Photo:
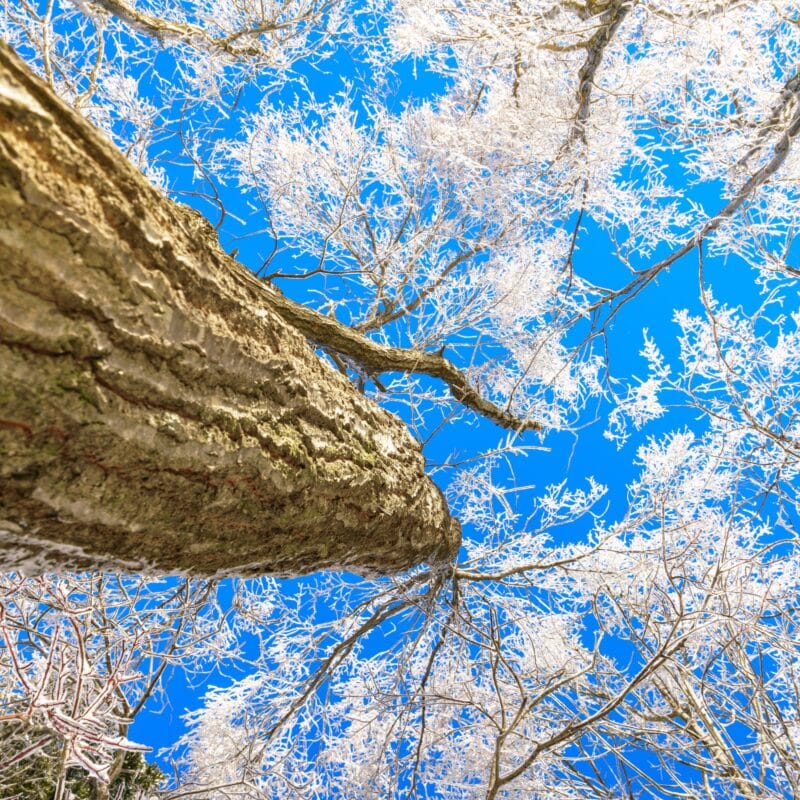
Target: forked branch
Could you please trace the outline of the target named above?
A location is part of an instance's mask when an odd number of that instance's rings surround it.
[[[268,296],[269,307],[286,322],[316,344],[355,361],[371,373],[399,372],[424,375],[442,380],[449,387],[453,399],[504,428],[520,432],[543,429],[539,421],[516,416],[483,397],[469,382],[465,374],[443,355],[384,345],[372,340],[332,318],[287,299],[279,290],[275,289]]]

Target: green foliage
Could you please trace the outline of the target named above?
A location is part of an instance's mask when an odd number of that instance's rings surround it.
[[[157,794],[156,789],[165,776],[157,766],[147,762],[140,752],[120,752],[117,756],[122,762],[106,790],[82,768],[72,766],[66,769],[66,787],[68,800],[100,800],[107,797],[123,800],[147,800]],[[16,763],[5,770],[0,778],[0,796],[9,800],[55,800],[64,747],[54,740],[35,755]],[[17,748],[23,740],[28,740],[28,745],[35,740],[34,731],[29,731],[22,734],[17,726],[3,726],[6,730],[0,730],[0,763],[13,755],[10,747],[13,743]]]
[[[112,782],[110,795],[114,796],[114,792],[121,784],[125,786],[125,790],[121,800],[136,800],[138,793],[148,790],[155,790],[165,777],[164,773],[154,764],[146,762],[141,753],[133,752],[127,752],[124,757],[123,765],[117,778]]]

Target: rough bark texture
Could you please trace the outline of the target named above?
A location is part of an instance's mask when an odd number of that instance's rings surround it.
[[[271,290],[223,253],[211,228],[198,215],[161,197],[102,136],[55,97],[0,43],[0,567],[32,569],[105,567],[212,574],[301,573],[329,567],[386,572],[452,556],[461,540],[458,523],[451,519],[440,492],[425,475],[420,450],[401,422],[362,396],[340,375],[316,357],[304,338],[270,310]]]

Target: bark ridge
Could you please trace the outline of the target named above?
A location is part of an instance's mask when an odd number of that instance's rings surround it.
[[[0,44],[0,566],[6,569],[105,568],[186,572],[200,575],[295,574],[341,567],[360,572],[391,572],[425,561],[451,559],[460,544],[460,531],[436,485],[425,475],[421,451],[401,422],[361,395],[343,376],[316,357],[305,338],[270,309],[275,293],[222,251],[212,229],[198,214],[161,196],[102,135],[55,97],[5,45]]]

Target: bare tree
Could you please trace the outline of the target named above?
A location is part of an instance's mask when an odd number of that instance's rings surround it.
[[[184,579],[154,579],[98,573],[28,578],[15,574],[3,576],[0,603],[0,664],[0,790],[6,796],[43,794],[49,800],[71,798],[76,780],[91,785],[94,799],[108,798],[108,785],[131,786],[143,766],[126,776],[146,748],[127,739],[129,726],[144,703],[163,694],[162,679],[178,667],[197,676],[237,655],[227,614],[218,605],[215,583]]]
[[[400,0],[316,5],[255,3],[206,0],[66,3],[25,1],[5,11],[5,34],[59,95],[101,127],[154,183],[202,207],[226,244],[240,246],[257,300],[305,337],[342,376],[404,418],[466,532],[460,554],[397,576],[359,580],[335,572],[278,587],[267,579],[242,583],[231,607],[230,628],[250,644],[246,677],[207,692],[177,750],[172,798],[542,798],[794,798],[800,792],[798,482],[800,353],[797,251],[800,199],[800,22],[796,3],[785,0]],[[612,467],[595,457],[595,477],[528,472],[524,460],[537,447],[521,432],[567,430],[579,441],[600,426],[622,454]],[[614,364],[640,347],[647,375]],[[499,438],[480,425],[480,415],[504,428]],[[276,8],[299,32],[276,27]],[[109,744],[97,758],[118,758]]]

